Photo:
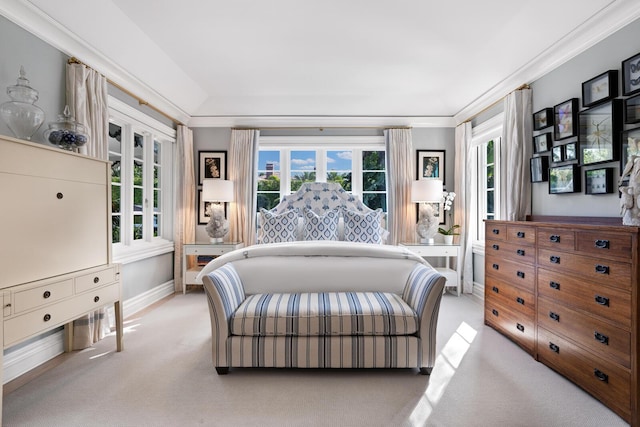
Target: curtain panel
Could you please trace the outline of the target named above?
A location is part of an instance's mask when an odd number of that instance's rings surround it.
[[[174,174],[174,198],[175,202],[174,215],[174,281],[176,293],[182,289],[182,263],[184,262],[183,249],[183,244],[195,242],[196,215],[196,185],[193,146],[193,135],[192,130],[180,124],[177,129],[177,144]]]
[[[229,217],[229,224],[230,228],[229,237],[230,241],[243,243],[248,246],[256,243],[257,177],[256,171],[257,167],[259,142],[259,130],[245,129],[232,129],[230,147],[228,177],[234,184],[234,202],[230,202]]]
[[[462,254],[461,266],[463,266],[462,277],[462,288],[464,293],[472,293],[473,289],[473,264],[472,241],[477,232],[476,228],[476,224],[471,214],[473,202],[473,195],[471,189],[473,188],[471,171],[473,170],[472,166],[473,152],[471,145],[472,141],[472,126],[470,122],[459,124],[455,129],[455,192],[457,196],[454,200],[454,224],[460,224],[460,254]]]
[[[413,242],[415,237],[416,214],[411,202],[411,187],[414,177],[413,168],[414,160],[411,129],[385,129],[384,133],[387,157],[388,196],[387,219],[387,228],[389,232],[387,243],[393,245],[403,242]]]

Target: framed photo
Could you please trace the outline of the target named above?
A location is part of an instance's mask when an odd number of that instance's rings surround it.
[[[606,103],[584,110],[579,114],[580,118],[580,136],[579,136],[581,156],[580,161],[582,165],[586,165],[611,161],[618,159],[619,143],[620,133],[622,129],[622,122],[621,118],[622,110],[622,100],[618,99],[614,99]]]
[[[199,151],[199,184],[203,185],[203,180],[211,178],[216,179],[226,179],[226,165],[227,167],[226,157],[227,151]]]
[[[614,98],[618,96],[618,70],[610,70],[582,83],[582,99],[584,107],[589,107]]]
[[[550,108],[545,108],[533,114],[533,130],[535,131],[543,129],[548,127],[552,125],[553,121],[553,110]]]
[[[564,161],[563,151],[563,147],[564,146],[560,145],[558,146],[554,146],[552,149],[552,162],[555,163],[559,163]]]
[[[552,142],[551,137],[551,132],[548,132],[537,135],[533,137],[534,151],[537,154],[549,151]]]
[[[578,159],[578,152],[577,145],[579,145],[575,142],[571,142],[573,143],[567,143],[562,146],[564,151],[563,153],[565,162],[566,161],[573,161]]]
[[[632,124],[636,123],[640,121],[640,95],[637,95],[630,98],[624,99],[625,123],[628,124]]]
[[[606,194],[613,193],[613,168],[602,168],[598,169],[585,170],[585,194]]]
[[[443,186],[445,183],[445,151],[433,151],[417,150],[417,179],[438,179],[443,181]]]
[[[581,182],[580,178],[579,167],[574,164],[549,168],[549,194],[562,194],[580,192],[581,190]]]
[[[622,132],[621,154],[620,167],[620,175],[623,172],[627,164],[631,159],[632,156],[640,156],[640,128],[636,128],[634,129],[630,129]]]
[[[549,156],[540,156],[538,157],[533,157],[530,159],[531,179],[532,183],[540,182],[544,182],[548,181],[549,161]]]
[[[209,206],[212,202],[206,201],[206,202],[202,200],[202,189],[198,189],[198,225],[206,225],[209,221],[210,217],[211,216],[207,214]],[[227,204],[225,201],[224,205],[225,213],[225,218],[227,215]]]
[[[577,135],[577,122],[578,102],[578,98],[573,98],[554,106],[554,138],[556,141],[572,137]]]
[[[622,89],[623,95],[627,96],[636,93],[640,91],[640,53],[638,53],[633,56],[623,61],[621,65],[622,73]]]

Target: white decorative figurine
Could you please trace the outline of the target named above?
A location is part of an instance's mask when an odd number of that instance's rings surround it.
[[[633,155],[628,162],[618,182],[619,188],[621,195],[620,204],[623,223],[625,225],[640,226],[640,156]],[[621,185],[626,176],[630,176],[627,186]]]

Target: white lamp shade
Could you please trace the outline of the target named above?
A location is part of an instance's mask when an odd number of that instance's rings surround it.
[[[442,180],[428,179],[414,181],[412,184],[411,193],[411,198],[412,202],[440,202],[443,195],[443,184]]]
[[[234,197],[233,182],[231,181],[219,179],[203,179],[202,199],[203,201],[216,202],[226,202],[233,201]]]

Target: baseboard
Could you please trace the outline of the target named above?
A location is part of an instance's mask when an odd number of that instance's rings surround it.
[[[484,301],[485,285],[477,282],[474,282],[473,285],[473,293],[472,291],[473,296],[477,298],[481,301]]]
[[[18,349],[4,354],[3,363],[2,379],[4,384],[18,377],[63,353],[64,351],[64,331],[59,331],[52,334],[25,345]],[[174,293],[174,281],[169,281],[141,294],[124,301],[123,304],[123,317],[126,318],[142,310],[160,300]],[[113,307],[110,307],[110,318],[114,320],[113,311]]]

